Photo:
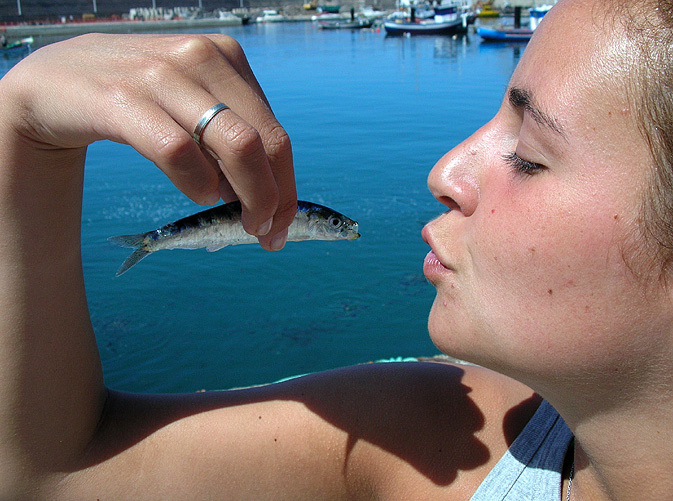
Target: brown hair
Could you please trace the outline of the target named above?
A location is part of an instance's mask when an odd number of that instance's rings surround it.
[[[639,122],[639,127],[649,146],[654,165],[651,185],[643,203],[643,230],[646,241],[656,243],[656,251],[664,273],[673,265],[673,2],[669,0],[646,0],[627,2],[605,0],[604,4],[622,23],[630,40],[635,43],[636,51],[629,94]]]

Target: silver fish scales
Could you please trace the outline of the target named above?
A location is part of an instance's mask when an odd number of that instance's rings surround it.
[[[160,250],[205,248],[211,253],[226,246],[233,245],[256,243],[257,238],[245,232],[241,220],[241,202],[230,202],[192,215],[176,221],[149,232],[131,235],[110,236],[109,241],[120,246],[135,249],[121,265],[115,276],[119,276],[150,254]],[[358,223],[342,214],[322,205],[304,201],[298,201],[298,208],[294,219],[288,229],[288,241],[323,240],[351,240],[359,238]]]

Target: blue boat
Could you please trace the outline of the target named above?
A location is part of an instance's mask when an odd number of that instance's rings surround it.
[[[492,27],[481,27],[477,28],[477,33],[485,41],[516,41],[525,42],[529,41],[542,18],[554,6],[550,4],[538,7],[534,7],[529,10],[529,27],[515,27],[508,26]],[[515,12],[515,26],[516,26],[516,14]]]
[[[0,46],[0,56],[11,58],[22,57],[30,53],[31,49],[31,45],[33,42],[33,37],[29,37],[18,41],[1,45]]]
[[[484,41],[514,41],[525,42],[529,41],[535,30],[528,28],[499,28],[477,27],[477,33]]]

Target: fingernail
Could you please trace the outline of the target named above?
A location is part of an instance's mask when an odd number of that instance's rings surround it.
[[[204,204],[207,205],[214,205],[218,203],[220,199],[220,195],[218,190],[218,192],[213,193],[205,199]]]
[[[273,217],[258,227],[258,229],[256,233],[256,235],[261,236],[267,235],[269,232],[272,226],[273,222]]]
[[[281,232],[275,235],[272,239],[270,243],[271,249],[275,251],[281,250],[285,245],[287,241],[288,231],[286,229]]]

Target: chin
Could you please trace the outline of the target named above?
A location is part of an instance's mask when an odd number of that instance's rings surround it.
[[[481,342],[482,336],[475,329],[469,320],[458,308],[450,308],[450,299],[444,299],[439,293],[435,298],[428,319],[428,331],[432,342],[442,353],[459,360],[487,367],[492,366],[494,361],[490,358],[495,354],[488,352],[489,343],[485,346]]]
[[[460,347],[464,341],[463,330],[460,326],[456,325],[456,318],[447,307],[447,301],[443,299],[437,294],[429,314],[428,323],[428,330],[431,340],[436,347],[444,353],[452,357],[461,358],[457,353],[461,352]]]

